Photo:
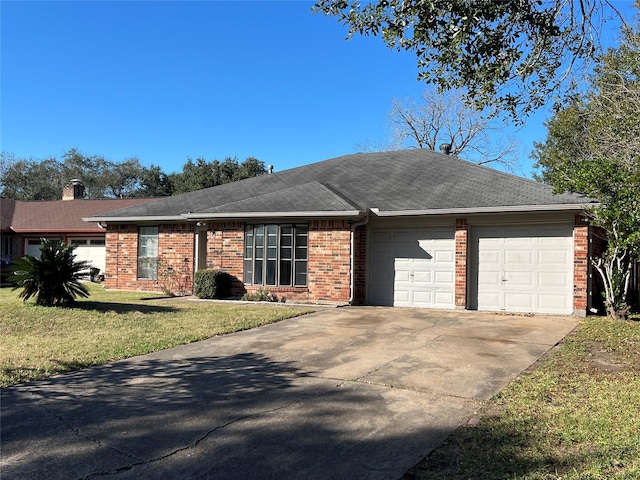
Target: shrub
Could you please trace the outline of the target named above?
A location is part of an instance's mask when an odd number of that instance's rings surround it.
[[[37,258],[29,255],[15,260],[15,265],[12,269],[12,274],[9,278],[15,285],[14,289],[23,288],[18,296],[25,301],[34,296],[37,305],[63,307],[73,304],[77,296],[88,297],[89,293],[86,287],[80,282],[80,278],[90,266],[89,262],[83,261],[76,261],[74,252],[75,246],[66,244],[59,240],[52,240],[42,239],[41,256]]]
[[[231,286],[233,277],[228,273],[222,270],[213,269],[197,271],[194,278],[194,294],[200,298],[227,298],[231,296]]]
[[[259,289],[252,293],[248,292],[243,295],[242,300],[248,301],[269,302],[278,302],[278,297],[267,290]]]

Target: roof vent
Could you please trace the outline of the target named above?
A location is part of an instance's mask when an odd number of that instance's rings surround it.
[[[450,155],[452,146],[450,143],[444,143],[440,145],[440,152],[445,155]]]
[[[270,164],[269,166],[268,164],[268,174],[272,174],[273,172],[274,166]]]

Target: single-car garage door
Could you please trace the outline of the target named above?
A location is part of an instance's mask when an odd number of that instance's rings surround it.
[[[573,314],[573,231],[571,223],[548,225],[477,227],[472,228],[470,250],[469,291],[470,307],[480,310],[560,314]]]
[[[375,229],[371,230],[369,290],[368,303],[376,305],[437,308],[454,308],[454,263],[455,251],[454,230],[449,228],[437,229]]]

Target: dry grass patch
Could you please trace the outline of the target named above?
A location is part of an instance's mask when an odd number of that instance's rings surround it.
[[[224,334],[248,329],[304,314],[311,310],[277,305],[254,305],[195,302],[132,292],[105,292],[100,285],[90,284],[90,298],[78,301],[74,307],[63,309],[59,308],[39,307],[30,302],[24,303],[17,298],[17,292],[9,288],[0,289],[0,386],[6,386],[47,377],[56,374],[151,352]]]
[[[448,479],[452,480],[483,479],[537,480],[560,479],[640,479],[640,323],[593,317],[585,319],[579,328],[565,339],[562,345],[544,358],[532,369],[486,404],[479,423],[475,426],[462,427],[449,437],[443,446],[433,452],[405,475],[403,479]]]

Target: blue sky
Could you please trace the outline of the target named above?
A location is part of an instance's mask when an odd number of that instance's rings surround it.
[[[346,29],[333,18],[311,13],[312,1],[203,1],[183,2],[161,1],[52,1],[42,2],[1,0],[1,99],[0,148],[18,157],[43,158],[60,156],[74,146],[87,155],[102,155],[113,162],[136,156],[144,165],[157,164],[166,172],[180,171],[187,158],[223,159],[229,156],[243,160],[251,155],[281,170],[357,151],[360,144],[384,142],[388,137],[387,114],[392,98],[419,97],[425,86],[418,81],[414,55],[389,50],[379,38],[357,37],[345,42]],[[528,120],[525,127],[517,132],[522,144],[522,175],[530,175],[532,141],[545,139],[544,121],[550,114],[542,110]],[[617,3],[630,9],[631,0]]]

